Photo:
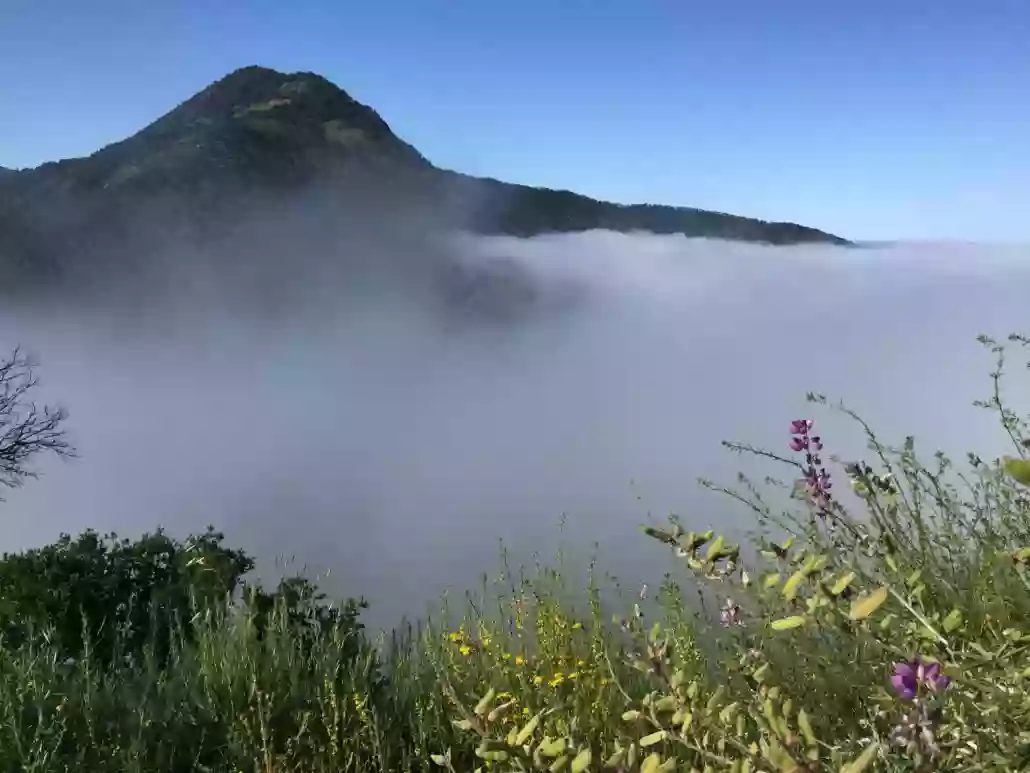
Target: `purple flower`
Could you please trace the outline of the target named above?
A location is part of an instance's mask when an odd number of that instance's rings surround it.
[[[730,627],[734,625],[740,625],[744,624],[739,619],[740,610],[739,606],[734,603],[732,599],[727,599],[720,611],[720,624],[724,627]]]
[[[791,424],[792,437],[790,441],[790,448],[796,452],[805,451],[805,465],[803,469],[803,483],[805,489],[818,509],[819,515],[824,518],[831,515],[832,498],[830,491],[832,484],[830,475],[823,465],[822,460],[818,453],[823,447],[821,437],[809,434],[815,424],[810,420],[793,420]]]
[[[893,688],[902,699],[908,701],[912,700],[918,695],[920,688],[924,687],[934,692],[941,692],[950,684],[951,678],[941,674],[940,664],[936,662],[924,662],[921,658],[917,657],[910,661],[901,661],[894,664],[894,672],[890,679]]]

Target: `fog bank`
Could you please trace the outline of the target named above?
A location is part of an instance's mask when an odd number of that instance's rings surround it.
[[[317,573],[331,567],[330,591],[370,597],[375,625],[420,612],[445,588],[475,586],[481,571],[495,568],[497,540],[504,538],[518,555],[552,551],[561,514],[586,551],[599,541],[606,565],[629,579],[658,580],[668,563],[662,549],[637,533],[638,523],[676,511],[691,525],[746,528],[746,512],[696,487],[699,474],[730,482],[738,470],[777,471],[719,448],[725,438],[786,450],[788,421],[808,413],[803,397],[810,390],[847,401],[891,441],[914,433],[927,451],[1000,453],[1004,446],[991,417],[968,404],[988,394],[991,358],[973,339],[982,332],[1000,336],[1027,329],[1030,261],[1028,248],[921,244],[857,250],[820,247],[780,248],[680,238],[594,232],[532,239],[458,237],[441,248],[472,266],[501,257],[524,269],[540,291],[561,288],[571,300],[497,324],[446,313],[425,294],[395,283],[351,285],[334,273],[298,302],[264,319],[223,307],[216,292],[193,293],[196,283],[170,284],[164,303],[126,313],[116,298],[105,304],[0,311],[0,346],[23,345],[40,359],[46,397],[67,406],[80,460],[44,463],[42,477],[11,493],[0,507],[0,548],[30,547],[90,527],[131,536],[162,524],[178,536],[214,523],[267,567],[280,554]],[[854,459],[863,446],[855,427],[819,412],[828,449]],[[335,247],[319,247],[321,257],[331,260]]]

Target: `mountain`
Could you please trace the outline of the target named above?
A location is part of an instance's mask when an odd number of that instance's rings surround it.
[[[848,244],[843,238],[792,223],[776,223],[703,210],[651,205],[619,205],[564,191],[514,185],[440,169],[396,135],[379,115],[324,78],[311,73],[286,74],[260,67],[244,67],[217,81],[131,137],[101,149],[87,157],[47,163],[30,170],[0,170],[0,269],[8,279],[44,285],[77,272],[80,277],[106,267],[118,271],[125,261],[145,261],[147,255],[174,240],[200,246],[223,237],[258,211],[279,216],[316,206],[330,218],[358,224],[377,217],[383,224],[418,217],[482,233],[523,235],[601,229],[670,233],[777,244],[815,243]]]

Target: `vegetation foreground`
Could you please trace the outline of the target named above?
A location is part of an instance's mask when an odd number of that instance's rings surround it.
[[[385,637],[372,637],[359,622],[363,601],[330,606],[304,578],[289,578],[271,592],[244,580],[253,563],[213,531],[179,542],[157,532],[134,542],[90,533],[0,560],[0,771],[259,771],[266,773],[341,771],[740,771],[1009,771],[1030,768],[1030,577],[1029,422],[1009,409],[1000,397],[1006,346],[981,338],[997,358],[991,397],[975,405],[997,413],[1014,455],[989,462],[971,453],[961,469],[939,453],[928,466],[919,460],[911,437],[899,448],[887,447],[847,408],[869,437],[870,459],[839,465],[810,419],[790,421],[782,453],[728,443],[727,447],[782,463],[791,471],[788,481],[740,479],[737,490],[704,484],[753,508],[757,526],[742,548],[721,535],[686,531],[676,522],[643,531],[680,557],[687,570],[682,587],[666,575],[657,592],[610,603],[605,580],[593,573],[586,588],[576,588],[561,567],[502,573],[481,596]],[[0,484],[20,484],[35,453],[72,454],[60,429],[63,413],[33,408],[27,397],[35,383],[30,365],[17,354],[0,367]],[[1011,335],[1009,341],[1025,351],[1030,340]],[[773,505],[777,487],[790,497]]]

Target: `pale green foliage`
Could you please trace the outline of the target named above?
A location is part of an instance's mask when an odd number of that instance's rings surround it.
[[[638,603],[630,617],[605,634],[595,632],[615,688],[604,707],[603,731],[572,694],[552,701],[523,726],[490,719],[496,697],[489,668],[461,693],[446,670],[443,679],[477,759],[460,767],[456,748],[435,761],[453,772],[473,769],[560,771],[578,761],[577,770],[660,771],[954,771],[1021,770],[1030,765],[1030,501],[1030,464],[1023,439],[1030,436],[1026,423],[1000,397],[1005,347],[982,338],[998,359],[991,397],[976,405],[996,412],[1018,455],[987,462],[972,454],[961,472],[941,453],[930,467],[919,460],[910,437],[898,449],[883,445],[857,415],[842,405],[837,409],[857,420],[869,439],[870,462],[833,470],[838,483],[848,477],[861,507],[848,509],[835,497],[821,507],[810,501],[802,512],[774,510],[758,486],[742,475],[743,491],[704,483],[749,506],[758,516],[758,529],[750,535],[753,558],[722,534],[686,532],[674,518],[667,529],[645,527],[645,533],[673,549],[702,588],[702,605],[710,593],[732,597],[721,610],[723,629],[678,610],[675,635],[659,624],[648,625]],[[900,681],[909,662],[933,677],[908,694],[906,682],[891,683],[896,662]],[[728,442],[728,447],[801,468],[788,456]],[[508,683],[505,699],[518,705],[525,697]],[[1026,348],[1028,340],[1015,335],[1009,340]],[[812,403],[827,406],[825,398],[809,395]]]

